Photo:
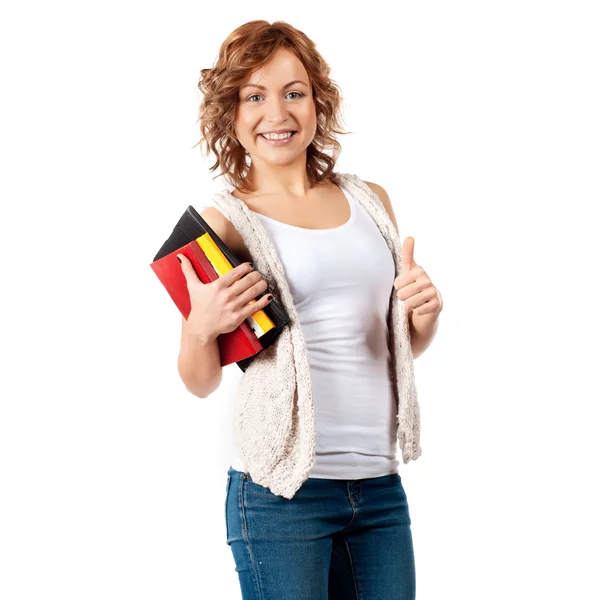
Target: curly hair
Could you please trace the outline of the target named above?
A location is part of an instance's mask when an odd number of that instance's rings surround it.
[[[307,174],[311,187],[326,180],[337,181],[333,169],[342,149],[335,135],[351,133],[341,130],[341,95],[337,84],[329,77],[330,67],[318,52],[314,43],[301,31],[282,21],[269,22],[264,20],[255,20],[243,24],[231,33],[222,44],[213,67],[202,69],[198,87],[203,95],[199,113],[201,140],[196,144],[206,149],[206,157],[211,150],[216,157],[216,163],[209,168],[211,172],[220,167],[221,173],[230,184],[244,192],[255,191],[247,180],[249,165],[246,158],[246,151],[235,135],[234,124],[237,111],[239,88],[248,81],[254,71],[269,62],[279,48],[286,48],[293,52],[302,63],[308,74],[316,110],[317,126],[314,138],[307,149]],[[331,149],[331,156],[325,153],[325,149]]]

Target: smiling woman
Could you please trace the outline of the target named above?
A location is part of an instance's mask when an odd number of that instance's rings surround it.
[[[392,295],[404,256],[390,199],[383,187],[334,169],[340,152],[340,93],[313,41],[286,22],[251,21],[238,28],[224,41],[213,69],[202,69],[200,118],[202,141],[217,157],[211,171],[219,168],[232,188],[214,194],[201,214],[237,256],[255,265],[241,277],[202,286],[196,282],[191,269],[187,269],[192,311],[183,326],[182,339],[210,340],[210,355],[206,343],[183,344],[181,353],[190,378],[199,372],[206,383],[200,397],[207,398],[220,384],[217,340],[222,323],[234,322],[243,306],[268,287],[287,310],[291,320],[273,345],[258,353],[237,386],[234,414],[235,436],[225,491],[226,542],[231,548],[244,598],[279,597],[294,600],[317,598],[414,599],[416,585],[410,514],[395,455],[400,441],[404,463],[421,455],[419,414],[412,364],[413,357],[403,301]],[[409,272],[405,277],[409,289],[398,289],[405,299],[419,291]]]
[[[201,79],[198,86],[203,95],[200,111],[201,150],[214,153],[217,161],[209,170],[220,169],[228,182],[242,193],[256,192],[259,186],[248,177],[253,163],[289,164],[294,158],[304,161],[307,178],[311,187],[334,178],[334,167],[341,150],[336,135],[346,135],[341,126],[341,95],[338,86],[330,77],[330,67],[317,51],[314,43],[302,32],[283,22],[274,23],[272,27],[265,21],[252,21],[241,26],[224,42],[215,67],[201,70]],[[289,139],[268,140],[265,134],[294,132]]]

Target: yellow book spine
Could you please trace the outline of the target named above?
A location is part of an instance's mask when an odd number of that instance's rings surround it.
[[[219,277],[232,270],[233,266],[217,245],[209,234],[206,233],[196,239],[197,242],[217,273]],[[275,326],[273,322],[267,314],[261,309],[246,319],[258,339]],[[257,301],[253,299],[249,303],[254,303]]]

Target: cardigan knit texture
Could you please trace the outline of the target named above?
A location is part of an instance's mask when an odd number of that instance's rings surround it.
[[[309,363],[305,340],[281,261],[265,227],[245,203],[231,194],[232,188],[216,192],[205,205],[217,208],[232,224],[240,234],[253,260],[254,267],[267,282],[269,291],[286,310],[291,319],[273,344],[259,353],[250,364],[239,381],[233,410],[235,440],[242,460],[254,482],[269,489],[273,494],[291,499],[306,480],[315,463],[315,419]],[[397,436],[404,464],[421,456],[420,435],[420,413],[415,384],[409,325],[404,302],[398,298],[390,281],[390,308],[387,319],[390,360],[389,374],[397,405]],[[334,182],[341,182],[365,208],[378,227],[390,250],[394,261],[396,277],[402,274],[401,241],[395,227],[377,194],[358,175],[336,172]]]

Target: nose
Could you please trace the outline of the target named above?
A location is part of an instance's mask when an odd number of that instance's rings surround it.
[[[273,97],[267,101],[266,109],[265,114],[267,121],[275,123],[283,122],[287,119],[288,111],[284,99]]]

